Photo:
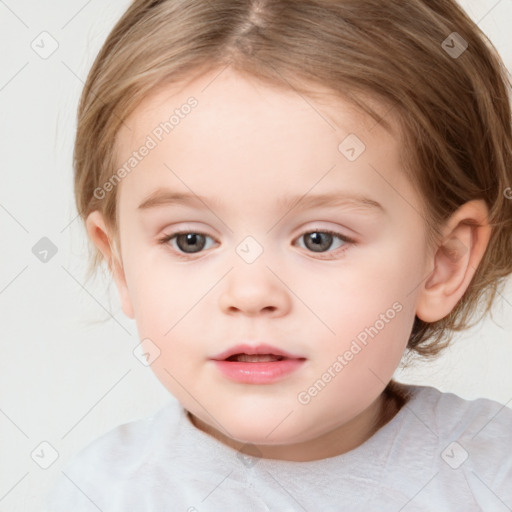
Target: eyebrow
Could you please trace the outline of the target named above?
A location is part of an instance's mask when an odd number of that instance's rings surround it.
[[[277,199],[277,203],[280,208],[288,211],[298,206],[302,209],[326,206],[334,207],[339,206],[345,206],[370,212],[381,213],[386,213],[385,209],[378,201],[358,193],[341,191],[321,194],[311,194],[307,193],[302,196],[283,196]],[[223,202],[217,198],[200,196],[196,194],[177,192],[170,189],[159,188],[146,197],[138,206],[138,210],[143,211],[163,206],[180,205],[194,205],[199,206],[202,202],[202,207],[208,209],[215,208],[222,209]]]

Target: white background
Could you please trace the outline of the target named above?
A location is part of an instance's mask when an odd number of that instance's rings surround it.
[[[151,373],[131,353],[139,341],[133,321],[123,316],[113,284],[109,291],[101,279],[84,284],[87,249],[84,230],[76,216],[73,200],[71,159],[78,97],[92,61],[111,28],[130,2],[126,1],[71,0],[66,1],[0,0],[0,174],[0,225],[1,229],[0,286],[1,337],[0,349],[0,512],[36,511],[65,461],[82,447],[116,425],[151,414],[172,398]],[[397,374],[399,380],[436,386],[443,391],[452,391],[467,399],[484,396],[512,406],[512,288],[510,281],[505,292],[497,301],[493,321],[489,319],[459,337],[440,359]],[[468,0],[461,2],[498,48],[510,70],[512,67],[512,0]],[[42,32],[47,30],[60,46],[48,59],[42,59],[31,47],[31,43]],[[31,457],[31,453],[45,440],[59,453],[55,462],[45,471]],[[46,264],[35,257],[31,248],[43,237],[48,237],[59,250]],[[42,464],[51,460],[51,449],[42,445],[33,456]]]

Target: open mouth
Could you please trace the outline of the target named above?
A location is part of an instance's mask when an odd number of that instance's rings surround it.
[[[272,384],[282,379],[296,371],[305,363],[306,358],[290,353],[285,352],[279,348],[262,344],[255,347],[247,345],[239,345],[225,351],[217,355],[213,360],[218,370],[227,378],[232,381],[244,384],[261,385]]]

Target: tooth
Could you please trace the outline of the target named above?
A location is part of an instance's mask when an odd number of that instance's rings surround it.
[[[282,359],[282,357],[269,354],[260,354],[254,355],[244,354],[240,354],[236,356],[236,360],[240,362],[269,362],[278,361]]]

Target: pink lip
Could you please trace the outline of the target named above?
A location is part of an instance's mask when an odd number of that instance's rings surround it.
[[[212,358],[217,368],[228,378],[236,382],[248,384],[270,384],[277,381],[296,370],[307,360],[303,357],[294,355],[272,346],[263,344],[255,347],[247,345],[238,345],[227,350]],[[235,354],[271,354],[285,358],[279,361],[267,362],[250,362],[228,361],[226,359]]]

